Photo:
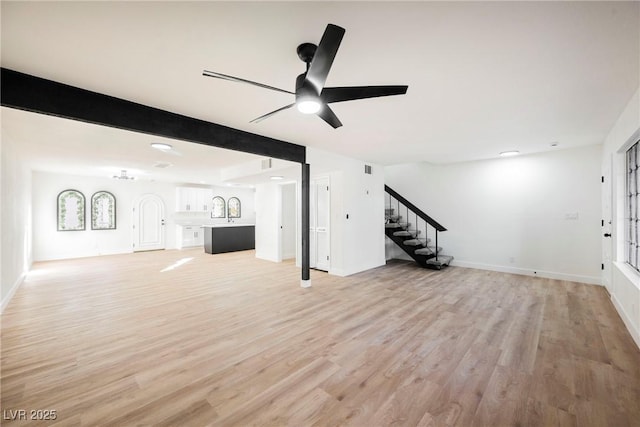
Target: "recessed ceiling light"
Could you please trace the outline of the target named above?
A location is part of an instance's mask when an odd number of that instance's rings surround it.
[[[516,150],[512,151],[505,151],[498,154],[502,157],[508,157],[515,156],[519,154],[519,151],[515,151]]]
[[[151,147],[162,151],[167,151],[172,149],[173,148],[171,145],[163,143],[153,143],[152,142]]]
[[[282,180],[285,178],[282,176],[271,176],[270,179],[273,180]]]

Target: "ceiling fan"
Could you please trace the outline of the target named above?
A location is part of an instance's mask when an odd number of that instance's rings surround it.
[[[325,82],[345,32],[345,29],[333,24],[328,24],[319,44],[305,43],[298,46],[297,53],[300,59],[306,63],[306,71],[296,78],[295,92],[232,76],[210,71],[204,70],[202,75],[231,81],[245,83],[268,89],[295,95],[295,102],[251,120],[251,123],[258,122],[296,105],[299,111],[306,114],[316,114],[335,129],[343,125],[328,104],[338,102],[377,97],[406,94],[408,86],[362,86],[340,87],[325,87]]]

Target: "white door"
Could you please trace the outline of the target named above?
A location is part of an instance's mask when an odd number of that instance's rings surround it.
[[[602,198],[603,214],[601,231],[602,233],[602,255],[603,263],[602,280],[603,284],[611,294],[613,294],[612,283],[612,252],[613,239],[611,235],[612,231],[612,208],[613,180],[611,175],[612,165],[612,157],[604,160],[602,191]]]
[[[296,222],[297,218],[296,211],[296,183],[284,184],[280,186],[281,195],[280,241],[280,260],[290,259],[296,257]]]
[[[165,249],[165,233],[164,204],[161,198],[156,195],[150,194],[141,197],[134,203],[133,222],[133,248],[134,252],[141,251]]]
[[[320,270],[328,271],[330,266],[330,253],[329,255],[330,241],[329,236],[330,230],[329,226],[330,210],[330,192],[329,177],[322,177],[311,180],[310,188],[310,267]]]

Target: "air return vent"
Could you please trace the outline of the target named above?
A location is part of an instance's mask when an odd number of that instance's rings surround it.
[[[168,167],[172,166],[172,164],[168,162],[156,162],[154,165],[154,167],[163,169]]]
[[[371,175],[372,173],[372,169],[371,165],[365,165],[365,174],[367,174]]]
[[[262,162],[262,170],[271,169],[272,167],[272,159],[270,158],[268,159],[263,159]]]

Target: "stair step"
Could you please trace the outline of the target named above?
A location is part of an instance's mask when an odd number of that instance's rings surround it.
[[[403,230],[404,231],[397,231],[393,233],[393,236],[400,237],[415,237],[411,232]]]
[[[427,260],[426,261],[427,266],[433,267],[439,269],[440,269],[444,266],[448,266],[453,259],[453,256],[447,255],[438,255],[437,260],[435,257]]]
[[[401,228],[403,227],[399,224],[395,223],[387,223],[386,225],[385,223],[385,228],[388,229],[394,229]]]
[[[412,240],[407,240],[403,241],[403,244],[407,246],[423,246],[423,241],[419,239],[410,239]]]
[[[402,216],[396,215],[386,215],[385,218],[386,219],[392,222],[398,222],[401,218],[402,220]]]
[[[413,223],[405,222],[399,222],[398,224],[403,228],[409,228],[412,224]]]
[[[422,248],[415,250],[415,254],[429,256],[434,254],[434,252],[430,249],[427,247],[423,247],[425,248]]]
[[[428,246],[423,248],[415,250],[415,254],[421,255],[425,255],[427,256],[435,254],[435,246]],[[438,253],[440,253],[441,252],[443,248],[442,247],[438,247]]]

